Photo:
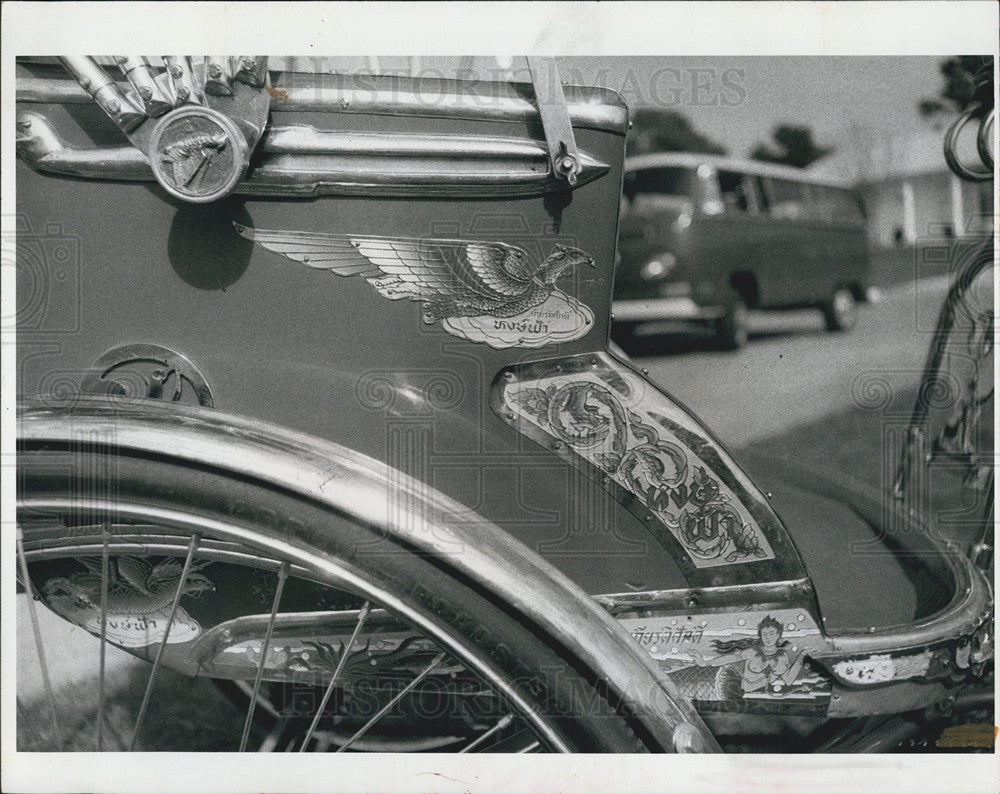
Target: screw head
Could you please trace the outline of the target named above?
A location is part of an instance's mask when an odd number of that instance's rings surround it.
[[[241,65],[244,70],[249,71],[253,71],[256,67],[256,59],[251,57],[244,57],[241,61]]]
[[[111,113],[116,114],[120,112],[121,108],[120,103],[116,100],[111,100],[108,104],[108,109]]]
[[[189,89],[185,86],[179,86],[176,91],[177,97],[182,100],[188,99],[190,95]]]
[[[208,72],[211,77],[216,78],[220,77],[222,73],[222,69],[220,65],[214,63],[209,65]]]
[[[170,67],[169,74],[175,79],[179,79],[183,76],[183,71],[180,65],[175,64]]]
[[[345,97],[341,98],[339,103],[341,107],[345,109],[349,107],[350,105],[350,100],[349,100]]]
[[[144,86],[139,89],[139,94],[144,100],[148,100],[152,98],[153,92],[151,88]]]

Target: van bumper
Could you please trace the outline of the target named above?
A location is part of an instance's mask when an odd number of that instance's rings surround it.
[[[714,320],[724,315],[724,308],[715,306],[701,306],[691,299],[684,297],[658,298],[622,300],[614,301],[612,305],[613,318],[615,322],[640,322],[677,319],[682,320]]]

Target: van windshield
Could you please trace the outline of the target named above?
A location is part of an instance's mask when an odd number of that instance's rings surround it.
[[[697,177],[694,169],[682,167],[658,167],[627,172],[624,177],[623,194],[631,210],[649,209],[666,206],[678,207],[691,204],[695,196]]]

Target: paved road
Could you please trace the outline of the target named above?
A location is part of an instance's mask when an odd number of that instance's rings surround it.
[[[789,428],[851,405],[853,383],[866,373],[883,375],[894,388],[903,389],[916,385],[930,334],[948,283],[943,276],[889,289],[878,305],[862,307],[858,325],[851,334],[826,334],[818,311],[751,316],[751,342],[735,354],[711,350],[711,342],[690,334],[675,334],[655,340],[656,347],[670,351],[667,355],[637,356],[637,363],[648,369],[653,379],[696,412],[728,446],[735,449],[780,433]],[[40,607],[39,614],[54,679],[87,687],[97,674],[98,641],[79,628],[70,627]],[[43,692],[24,596],[18,598],[18,689],[21,700],[30,701]],[[133,658],[111,648],[108,657],[109,677],[118,677]]]
[[[753,313],[750,318],[751,340],[744,349],[731,353],[712,350],[712,340],[690,332],[642,340],[634,353],[635,362],[648,370],[652,379],[692,410],[729,446],[735,449],[776,435],[793,426],[813,420],[852,405],[852,391],[875,377],[883,378],[897,391],[917,385],[930,338],[948,284],[947,277],[935,277],[885,290],[879,304],[862,306],[856,328],[848,334],[828,334],[818,311],[799,311],[792,313]]]

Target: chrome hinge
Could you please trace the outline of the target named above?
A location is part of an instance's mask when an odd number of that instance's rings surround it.
[[[557,177],[566,180],[570,186],[576,185],[578,175],[582,167],[565,97],[554,57],[526,56],[534,90],[536,103],[540,114],[553,174]]]

